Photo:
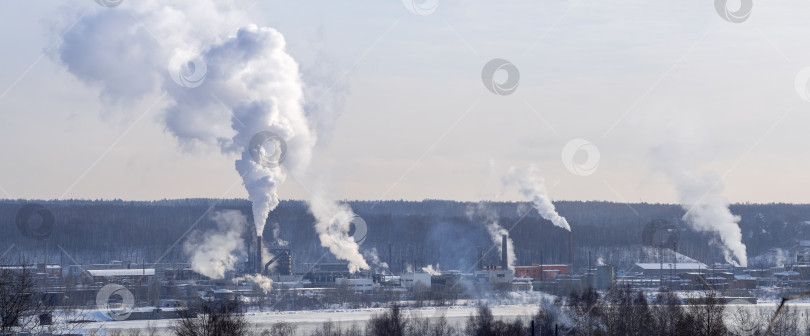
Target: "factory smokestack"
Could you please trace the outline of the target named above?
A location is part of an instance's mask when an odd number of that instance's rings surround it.
[[[258,235],[257,239],[256,250],[255,261],[256,265],[255,266],[255,270],[257,274],[263,274],[263,270],[262,249],[262,237]]]
[[[569,266],[573,271],[573,238],[572,231],[569,231],[568,236],[569,234],[568,253],[568,260]]]
[[[501,263],[502,269],[505,270],[509,269],[508,256],[507,250],[508,244],[508,239],[507,235],[502,235],[502,247],[501,252],[502,250]]]

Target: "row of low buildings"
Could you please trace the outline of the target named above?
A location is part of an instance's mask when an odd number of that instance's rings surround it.
[[[709,266],[705,264],[696,262],[687,263],[637,263],[616,277],[616,282],[620,284],[627,284],[637,287],[666,287],[676,290],[692,290],[709,288],[719,290],[749,290],[761,287],[803,288],[810,288],[810,265],[802,264],[796,264],[788,266],[773,267],[765,269],[752,269],[736,267],[726,264],[716,264]]]

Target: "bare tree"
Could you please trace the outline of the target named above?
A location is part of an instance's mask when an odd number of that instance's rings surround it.
[[[232,300],[217,301],[213,302],[198,300],[194,308],[195,313],[185,314],[172,328],[173,333],[177,336],[216,336],[220,335],[239,336],[247,335],[249,327],[247,322],[241,312],[241,307],[238,301]]]
[[[802,315],[804,315],[804,319],[803,323],[804,329],[803,335],[806,336],[810,336],[810,312],[807,312],[807,311]]]
[[[335,323],[329,320],[322,324],[321,328],[315,331],[312,335],[315,336],[344,336],[343,330],[342,330],[340,325]]]
[[[602,305],[599,293],[594,289],[589,287],[581,293],[573,292],[569,295],[568,302],[568,307],[569,315],[573,321],[572,331],[574,335],[596,335],[600,333],[602,329],[601,321],[600,317],[602,313]]]
[[[430,294],[430,288],[425,284],[419,281],[414,284],[412,291],[413,298],[417,307],[421,307],[424,305],[425,301],[430,299],[431,295]]]
[[[248,332],[248,336],[291,336],[295,335],[295,331],[297,330],[297,326],[287,322],[279,322],[273,323],[269,329],[261,329],[257,328]]]
[[[353,323],[350,328],[345,331],[344,336],[363,336],[363,333],[360,328],[358,324],[354,323]]]
[[[408,328],[408,321],[405,317],[399,305],[395,304],[392,307],[381,315],[374,315],[367,323],[366,333],[370,336],[405,336]]]
[[[416,316],[412,316],[409,321],[407,329],[407,335],[428,335],[430,331],[431,327],[431,321],[427,318],[423,318]]]
[[[297,328],[296,326],[290,323],[286,322],[277,322],[272,324],[266,336],[293,336]]]
[[[689,335],[691,325],[686,323],[687,316],[684,311],[681,304],[681,300],[674,292],[665,291],[659,293],[654,300],[651,312],[654,326],[657,331],[658,335],[665,336],[672,336]]]
[[[438,319],[434,321],[429,331],[426,335],[437,336],[449,336],[457,334],[457,330],[452,326],[450,326],[445,316],[441,314]]]
[[[47,318],[52,315],[53,309],[43,302],[43,294],[37,292],[34,277],[34,271],[31,267],[27,267],[24,262],[19,262],[19,266],[3,267],[0,271],[0,334],[10,334],[14,332],[34,332],[41,328],[39,316]]]
[[[730,330],[734,335],[745,336],[752,336],[763,335],[769,322],[767,318],[756,306],[742,305],[738,305],[734,308],[728,310],[730,321]]]
[[[695,329],[693,335],[712,336],[719,336],[726,335],[727,329],[723,321],[725,305],[721,301],[721,299],[716,292],[709,291],[702,297],[695,297],[687,299],[688,304],[688,313],[693,321]]]
[[[770,335],[777,336],[799,335],[798,312],[794,307],[787,305],[785,305],[773,320]]]
[[[526,333],[526,329],[521,319],[518,318],[511,322],[507,322],[495,319],[490,309],[485,305],[480,305],[476,311],[476,314],[470,316],[468,319],[465,332],[466,335],[485,336],[497,336],[522,335]]]
[[[480,305],[476,311],[476,314],[470,316],[467,321],[465,333],[468,335],[482,336],[491,334],[494,327],[495,320],[490,309],[485,305]]]
[[[145,333],[146,336],[156,336],[160,333],[158,333],[158,328],[155,323],[154,324],[151,320],[149,323],[148,321],[146,328],[144,329]]]
[[[646,299],[644,295],[641,291],[634,291],[628,286],[617,286],[607,292],[604,301],[601,317],[608,335],[650,335],[652,331],[651,327],[653,323],[653,319]]]

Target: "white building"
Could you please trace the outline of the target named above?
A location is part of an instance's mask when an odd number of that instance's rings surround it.
[[[489,270],[484,270],[476,271],[474,274],[476,281],[482,282],[497,283],[506,283],[511,284],[515,276],[515,271],[507,269],[506,270],[498,269],[491,269]]]
[[[336,278],[334,283],[338,286],[347,286],[350,290],[357,291],[361,291],[365,292],[373,290],[373,280],[370,278],[361,278],[357,279],[341,278]]]
[[[696,262],[691,263],[637,263],[625,273],[628,275],[644,276],[653,277],[651,276],[657,277],[661,275],[677,275],[683,273],[705,273],[709,267],[704,264]]]
[[[400,277],[401,282],[401,286],[406,287],[404,288],[412,289],[416,284],[420,282],[428,288],[431,288],[431,274],[424,272],[419,272],[417,273],[412,273],[402,274]]]

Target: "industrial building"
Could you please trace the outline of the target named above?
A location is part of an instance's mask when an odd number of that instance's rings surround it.
[[[569,266],[562,264],[540,265],[535,264],[531,266],[514,266],[515,278],[542,279],[555,279],[559,274],[565,275],[569,274]]]
[[[147,269],[119,269],[97,270],[87,270],[82,273],[81,278],[84,280],[88,280],[93,283],[113,283],[124,284],[143,285],[147,284],[153,280],[155,276],[155,269]]]
[[[432,282],[432,278],[431,274],[424,272],[418,272],[414,273],[407,273],[400,276],[401,285],[406,288],[411,289],[419,283],[421,283],[429,289],[431,288]]]
[[[683,273],[695,273],[706,272],[709,268],[707,265],[696,262],[690,263],[637,263],[632,267],[626,271],[626,275],[631,276],[657,277],[675,275]]]
[[[346,286],[350,290],[357,292],[371,292],[374,286],[372,278],[361,278],[357,279],[341,278],[336,278],[335,281],[336,286]]]

